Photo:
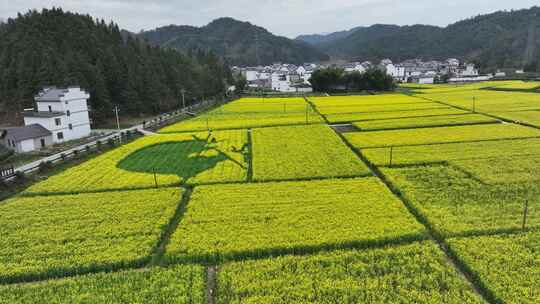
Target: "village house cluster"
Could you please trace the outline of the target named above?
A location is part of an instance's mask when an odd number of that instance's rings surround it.
[[[372,68],[381,69],[391,76],[398,82],[404,82],[426,84],[434,83],[446,76],[446,81],[453,82],[462,82],[483,81],[488,80],[496,76],[505,76],[501,74],[495,75],[480,75],[478,70],[473,63],[462,63],[457,59],[452,58],[444,61],[423,61],[419,59],[406,60],[400,63],[394,63],[389,59],[382,60],[379,64],[375,64],[369,61],[361,62],[353,62],[329,65],[309,63],[301,65],[287,64],[274,64],[269,66],[247,67],[234,67],[233,70],[244,75],[247,81],[247,87],[252,88],[264,89],[281,92],[312,92],[309,80],[314,71],[322,68],[326,68],[331,66],[341,68],[346,72],[364,72]]]

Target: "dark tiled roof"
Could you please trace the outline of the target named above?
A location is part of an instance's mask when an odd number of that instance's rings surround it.
[[[64,94],[68,92],[68,89],[63,88],[49,87],[45,88],[36,95],[35,98],[36,101],[60,101],[61,97],[64,97]]]
[[[3,129],[7,131],[7,135],[11,137],[16,141],[20,141],[24,140],[52,135],[52,133],[39,124],[34,124],[22,127],[8,128]]]
[[[48,118],[62,116],[66,113],[62,112],[49,112],[43,111],[41,112],[29,111],[27,112],[23,112],[23,116],[28,117]]]

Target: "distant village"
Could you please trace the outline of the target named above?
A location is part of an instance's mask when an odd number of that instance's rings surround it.
[[[342,64],[322,65],[311,63],[300,65],[278,63],[269,66],[247,67],[233,67],[233,71],[240,73],[246,77],[248,88],[257,89],[262,89],[280,92],[311,92],[312,90],[309,80],[314,72],[319,69],[331,67],[341,68],[346,72],[363,72],[373,68],[381,69],[394,78],[396,82],[403,83],[431,84],[439,82],[472,82],[489,80],[495,77],[504,77],[507,75],[503,72],[497,72],[496,74],[480,75],[478,70],[473,63],[462,63],[457,59],[451,58],[444,61],[423,61],[419,59],[406,60],[400,63],[394,63],[389,59],[382,60],[379,64],[375,64],[369,61],[361,62],[351,62]]]

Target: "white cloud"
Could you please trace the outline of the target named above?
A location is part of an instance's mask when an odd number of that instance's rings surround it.
[[[368,25],[379,23],[404,25],[418,23],[438,25],[445,25],[475,15],[503,9],[527,8],[538,4],[538,0],[516,0],[511,2],[498,0],[450,0],[446,1],[418,0],[401,1],[381,0],[222,0],[82,0],[0,0],[0,20],[16,16],[17,12],[24,12],[30,9],[38,9],[55,6],[67,10],[74,11],[117,22],[121,27],[136,32],[142,29],[149,29],[170,24],[187,24],[201,26],[218,17],[228,16],[260,25],[277,34],[293,37],[299,34],[338,31],[361,25]]]

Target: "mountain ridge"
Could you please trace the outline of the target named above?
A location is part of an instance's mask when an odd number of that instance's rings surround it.
[[[485,69],[491,69],[508,67],[521,68],[532,70],[540,70],[540,7],[534,6],[528,9],[505,11],[499,11],[467,18],[444,27],[417,24],[404,26],[377,24],[367,27],[360,27],[348,35],[337,39],[330,39],[342,31],[314,37],[300,35],[297,39],[309,43],[334,59],[355,60],[368,60],[375,61],[387,58],[398,61],[414,58],[419,58],[429,60],[438,60],[451,57],[473,62]]]
[[[277,62],[302,63],[306,62],[327,60],[328,56],[305,42],[292,40],[288,38],[275,35],[262,27],[228,17],[216,19],[204,26],[200,27],[181,25],[170,25],[143,32],[137,35],[143,38],[153,45],[189,52],[200,49],[211,51],[223,57],[230,65],[249,65],[270,64]]]

